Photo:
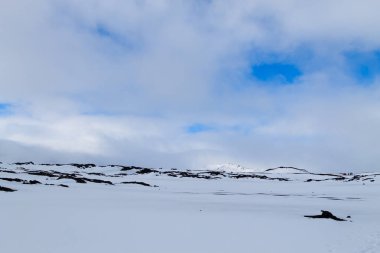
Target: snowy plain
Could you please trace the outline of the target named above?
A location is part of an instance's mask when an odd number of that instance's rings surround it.
[[[237,171],[236,166],[230,172],[227,167],[195,171],[166,170],[123,166],[103,166],[74,164],[62,165],[40,165],[31,163],[11,164],[2,163],[0,167],[0,186],[15,192],[0,191],[0,252],[8,253],[115,252],[151,253],[156,252],[206,253],[257,252],[264,253],[287,252],[313,252],[380,253],[380,174],[372,173],[353,175],[331,174],[317,174],[290,168],[278,168],[261,172]],[[303,216],[320,214],[321,210],[327,210],[348,221],[337,221],[329,219],[311,219]]]

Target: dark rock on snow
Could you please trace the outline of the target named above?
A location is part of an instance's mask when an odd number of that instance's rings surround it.
[[[332,219],[338,221],[346,221],[345,219],[339,218],[334,215],[330,212],[329,211],[321,210],[321,214],[319,215],[306,215],[303,217],[311,218],[315,218],[313,219],[317,218]]]
[[[152,185],[148,184],[149,183],[135,181],[132,181],[128,182],[121,182],[121,184],[136,184],[149,187],[152,187]],[[159,187],[155,185],[154,185],[154,187]]]
[[[0,191],[8,192],[12,192],[16,191],[16,190],[6,187],[0,186]]]

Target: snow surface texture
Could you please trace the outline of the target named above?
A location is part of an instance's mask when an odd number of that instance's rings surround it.
[[[315,252],[380,253],[380,185],[377,172],[353,175],[341,174],[317,174],[295,168],[281,167],[260,172],[232,169],[200,170],[194,171],[166,170],[114,165],[98,166],[91,164],[52,164],[38,165],[31,163],[0,164],[0,252],[12,253],[17,252],[55,253],[66,252],[131,252],[135,253],[170,252],[192,253],[253,252],[273,253],[284,252]],[[303,215],[319,215],[322,209],[348,221],[307,218]]]

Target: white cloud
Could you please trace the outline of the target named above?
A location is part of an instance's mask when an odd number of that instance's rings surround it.
[[[150,166],[177,166],[188,167],[227,162],[240,162],[248,166],[262,166],[291,165],[323,169],[352,167],[358,170],[375,169],[377,165],[379,135],[377,130],[380,122],[378,113],[379,85],[377,80],[369,86],[363,86],[348,75],[342,52],[349,50],[376,50],[380,47],[378,2],[370,0],[357,2],[345,0],[309,2],[295,0],[185,1],[166,0],[154,1],[111,0],[56,1],[39,0],[21,2],[3,1],[0,10],[0,56],[0,102],[11,103],[14,114],[0,117],[0,159],[28,159],[33,154],[43,160],[42,149],[56,159],[92,159],[105,162],[117,161]],[[275,54],[299,64],[304,74],[297,83],[289,86],[262,85],[249,78],[250,65],[261,60],[261,56]],[[217,131],[194,134],[186,133],[186,127],[195,123],[218,125]],[[10,143],[18,148],[19,156],[5,148]],[[299,56],[303,49],[310,53]]]

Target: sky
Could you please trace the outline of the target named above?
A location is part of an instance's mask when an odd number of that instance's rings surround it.
[[[151,167],[201,168],[213,164],[236,163],[253,168],[267,168],[279,166],[292,166],[319,171],[367,171],[379,169],[380,145],[380,17],[380,2],[376,0],[353,1],[349,0],[319,1],[283,0],[89,0],[30,0],[20,1],[3,0],[0,4],[0,161],[75,162],[119,163]]]

